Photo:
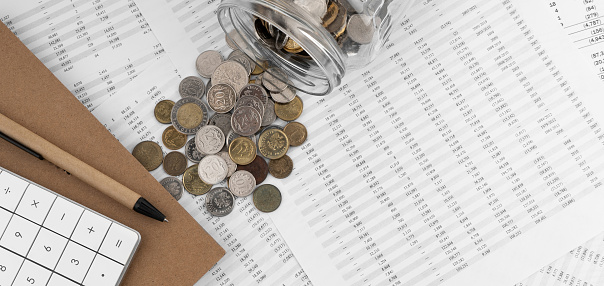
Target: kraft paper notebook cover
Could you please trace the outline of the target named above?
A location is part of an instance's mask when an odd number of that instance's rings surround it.
[[[192,285],[224,255],[224,251],[178,203],[92,115],[16,37],[4,25],[0,25],[0,112],[59,147],[142,195],[166,215],[170,222],[163,223],[137,213],[125,207],[48,162],[39,160],[5,141],[0,139],[0,165],[18,174],[139,231],[142,239],[138,250],[121,285]]]

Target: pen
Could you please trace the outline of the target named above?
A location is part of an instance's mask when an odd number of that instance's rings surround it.
[[[68,153],[0,113],[0,137],[39,159],[48,161],[63,169],[89,185],[95,188],[121,204],[142,214],[160,221],[168,222],[165,216],[150,203],[140,195],[118,182]]]

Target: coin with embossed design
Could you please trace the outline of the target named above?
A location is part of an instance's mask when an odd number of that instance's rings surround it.
[[[216,184],[220,182],[225,179],[228,173],[228,167],[226,161],[218,155],[208,155],[201,160],[199,164],[198,170],[199,176],[203,181],[209,184]]]
[[[165,172],[169,175],[174,176],[178,176],[182,174],[186,170],[187,166],[187,160],[184,154],[178,151],[174,151],[169,153],[165,156],[163,165]]]
[[[289,156],[285,155],[284,156],[278,159],[271,159],[268,164],[269,168],[269,173],[274,177],[278,179],[282,179],[288,177],[291,173],[293,169],[293,162],[292,160]]]
[[[214,84],[208,91],[207,98],[208,104],[210,108],[214,111],[218,113],[226,113],[230,111],[235,106],[236,100],[236,94],[234,88],[227,84]]]
[[[186,143],[187,139],[187,135],[179,132],[173,127],[175,126],[169,126],[169,127],[165,129],[162,135],[162,141],[165,146],[169,149],[173,150],[177,150],[183,147]]]
[[[204,96],[206,88],[204,82],[200,78],[193,76],[188,76],[181,80],[179,87],[179,94],[183,97],[195,97],[200,99]]]
[[[215,154],[219,152],[223,147],[225,143],[225,137],[220,128],[216,126],[212,125],[206,125],[199,129],[196,134],[195,139],[196,148],[200,152],[204,154]]]
[[[206,209],[211,215],[220,217],[225,216],[232,212],[234,205],[235,197],[228,188],[224,187],[213,188],[207,195],[206,198]]]
[[[370,44],[375,34],[375,29],[373,19],[371,16],[363,14],[354,14],[349,17],[347,25],[347,30],[348,36],[351,40],[360,44]]]
[[[240,63],[232,61],[225,61],[216,68],[212,75],[212,85],[223,84],[228,84],[232,86],[235,90],[236,93],[247,84],[249,79],[248,71]]]
[[[250,172],[243,170],[239,170],[234,173],[229,179],[228,184],[230,189],[235,196],[240,197],[244,197],[250,195],[253,191],[256,186],[256,182],[254,176]]]
[[[208,109],[205,103],[200,99],[192,97],[186,97],[177,101],[171,112],[171,120],[174,127],[180,132],[184,134],[193,134],[203,126],[207,124],[208,116]]]
[[[195,140],[195,138],[190,138],[192,139],[189,139],[185,146],[185,155],[191,162],[195,163],[199,163],[203,158],[205,155],[198,151],[196,147]]]
[[[276,120],[276,116],[274,108],[275,104],[273,100],[268,98],[266,106],[265,104],[264,114],[262,118],[262,122],[261,125],[263,126],[267,126],[271,124]]]
[[[213,184],[209,184],[201,180],[198,173],[198,165],[196,164],[186,169],[184,173],[182,178],[183,184],[186,190],[190,193],[194,195],[201,195],[205,194],[209,191]]]
[[[262,120],[261,116],[258,111],[254,108],[249,106],[241,106],[235,110],[232,116],[231,121],[231,125],[234,132],[240,135],[245,136],[249,136],[254,134],[260,128]]]
[[[301,145],[306,141],[307,137],[307,131],[306,127],[302,124],[301,123],[292,121],[287,124],[283,129],[290,143],[290,146],[299,146]]]
[[[215,113],[210,119],[208,124],[217,126],[218,127],[222,130],[224,135],[227,136],[232,129],[231,126],[231,114],[229,113],[222,114],[218,113]]]
[[[215,69],[223,62],[223,58],[221,54],[217,51],[209,50],[202,53],[197,57],[196,62],[196,67],[197,71],[202,77],[206,78],[210,78]]]
[[[266,158],[271,159],[277,159],[283,157],[287,152],[289,148],[289,142],[287,136],[282,130],[276,129],[268,129],[261,133],[258,140],[258,147],[260,154]]]
[[[250,163],[255,159],[256,155],[256,146],[254,142],[250,139],[246,137],[239,137],[234,139],[229,146],[229,156],[236,164],[241,165],[246,165]]]
[[[237,168],[237,164],[231,159],[229,153],[226,151],[220,151],[222,152],[218,152],[217,155],[224,159],[227,164],[227,170],[228,168],[227,177],[229,177],[235,172]]]
[[[288,84],[288,78],[287,74],[280,69],[274,67],[268,69],[267,72],[263,73],[262,82],[265,88],[272,92],[281,92],[287,88]]]
[[[156,169],[162,164],[163,160],[163,153],[161,148],[156,142],[150,141],[144,141],[137,144],[133,150],[132,154],[143,166],[146,170],[151,171]]]
[[[181,181],[178,178],[174,177],[166,177],[161,180],[160,183],[174,198],[174,199],[178,200],[182,197],[183,189],[183,185]]]
[[[239,91],[239,93],[240,97],[249,96],[253,96],[257,98],[265,105],[267,104],[268,99],[268,95],[265,89],[261,86],[257,84],[249,84],[245,86]]]
[[[154,111],[154,115],[158,122],[165,124],[167,124],[171,123],[170,114],[171,116],[171,111],[173,107],[175,104],[173,101],[169,100],[162,100],[155,106]]]
[[[257,209],[263,212],[271,212],[276,210],[280,206],[282,198],[281,193],[278,188],[273,185],[269,184],[264,184],[266,185],[261,185],[256,188],[253,193],[253,202]]]
[[[264,106],[265,106],[261,100],[253,96],[242,96],[237,102],[235,106],[235,110],[243,106],[249,106],[254,108],[259,113],[257,114],[263,115],[264,113]]]
[[[287,103],[275,103],[275,112],[276,116],[285,121],[292,121],[298,118],[302,113],[303,109],[303,105],[302,100],[297,95],[291,102]]]

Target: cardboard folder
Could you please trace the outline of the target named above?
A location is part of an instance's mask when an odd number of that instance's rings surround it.
[[[47,161],[37,159],[5,141],[0,139],[0,166],[31,180],[81,204],[139,231],[142,239],[138,250],[121,285],[193,285],[224,255],[224,251],[178,203],[54,76],[4,25],[0,25],[0,112],[59,147],[140,194],[165,214],[170,222],[163,223],[137,213],[123,206]]]

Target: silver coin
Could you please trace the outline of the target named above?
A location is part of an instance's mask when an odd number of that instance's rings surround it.
[[[202,160],[205,155],[198,151],[196,147],[195,140],[195,138],[192,138],[186,143],[185,148],[185,154],[188,159],[189,160],[194,163],[198,163]]]
[[[179,179],[175,177],[166,177],[161,180],[160,183],[174,198],[174,199],[178,200],[182,197],[183,189],[183,185],[180,179]]]
[[[230,85],[226,84],[215,84],[208,90],[207,99],[209,107],[214,111],[218,113],[226,113],[230,111],[235,105],[237,98],[235,91]]]
[[[225,179],[228,173],[228,168],[227,164],[224,159],[217,155],[208,155],[203,158],[200,162],[198,168],[198,172],[199,176],[205,183],[214,185],[220,182]]]
[[[234,162],[232,160],[229,155],[228,151],[222,151],[218,153],[217,154],[217,155],[224,159],[227,164],[228,170],[227,177],[229,177],[233,175],[237,168],[237,164]]]
[[[201,100],[194,97],[186,97],[177,101],[172,109],[171,118],[172,123],[176,130],[184,134],[194,134],[203,126],[207,124],[208,118],[208,106]]]
[[[264,72],[256,76],[255,81],[255,83],[259,85],[264,86],[262,82],[263,77],[264,73]]]
[[[226,142],[227,146],[229,146],[233,140],[239,137],[243,137],[241,135],[237,134],[233,131],[231,130],[226,137]],[[257,139],[255,135],[252,135],[248,136],[244,136],[246,137],[253,141],[256,146],[257,146]]]
[[[247,56],[243,55],[236,55],[238,56],[234,56],[228,60],[240,63],[247,71],[248,76],[250,75],[253,70],[254,66],[252,66]]]
[[[211,215],[220,217],[225,216],[232,212],[234,207],[235,197],[228,188],[224,187],[219,187],[213,189],[209,191],[206,197],[206,209]]]
[[[349,38],[355,42],[362,44],[367,44],[371,43],[375,33],[375,29],[373,19],[371,16],[364,14],[354,14],[349,17],[347,28],[347,33]]]
[[[231,121],[231,125],[234,132],[240,135],[245,136],[249,136],[255,134],[259,130],[262,121],[260,113],[254,108],[249,106],[241,106],[235,110],[232,116]]]
[[[275,101],[273,102],[283,103],[287,103],[292,101],[296,96],[296,92],[294,88],[290,86],[289,86],[280,92],[270,92],[271,98]]]
[[[248,106],[252,107],[257,110],[260,115],[264,115],[264,106],[263,102],[259,99],[253,96],[244,96],[246,97],[241,97],[237,102],[235,108],[236,109],[237,109],[243,106]]]
[[[268,68],[267,72],[263,73],[262,82],[263,86],[272,92],[281,92],[287,88],[288,86],[287,82],[288,80],[287,74],[280,69],[272,67],[274,68]]]
[[[230,84],[235,90],[237,94],[241,88],[243,88],[249,81],[249,76],[246,69],[238,62],[230,61],[225,61],[217,67],[212,76],[212,85],[223,84]]]
[[[239,170],[234,173],[229,179],[229,187],[233,194],[238,197],[244,197],[250,195],[253,191],[256,186],[256,181],[253,175],[249,171],[243,170]]]
[[[195,76],[189,76],[180,81],[179,88],[179,94],[183,97],[195,97],[200,99],[204,96],[205,92],[205,85],[203,81],[199,78]]]
[[[242,51],[240,50],[234,50],[234,51],[230,53],[227,59],[231,59],[233,57],[238,57],[240,56],[244,59],[249,63],[249,74],[251,74],[254,69],[256,65],[256,62]]]
[[[264,87],[261,86],[257,84],[248,84],[242,88],[239,92],[240,97],[248,96],[252,96],[256,97],[261,100],[261,101],[265,106],[267,103],[268,99],[268,95]]]
[[[214,125],[220,128],[223,132],[223,134],[227,135],[232,130],[231,125],[231,114],[229,113],[219,114],[221,113],[216,113],[210,118],[209,123],[210,125]]]
[[[327,11],[327,5],[326,1],[322,0],[295,0],[292,2],[298,6],[304,9],[312,15],[318,19],[322,19],[325,14]]]
[[[204,154],[215,154],[219,152],[223,148],[225,140],[225,136],[219,127],[212,125],[206,125],[199,129],[196,134],[195,139],[195,144],[198,151]]]
[[[196,62],[196,68],[199,75],[205,78],[210,78],[216,68],[223,62],[223,57],[218,51],[210,50],[202,53],[197,57]]]
[[[276,119],[276,114],[274,109],[275,105],[275,104],[272,99],[268,99],[264,109],[264,114],[262,118],[262,121],[261,126],[267,126],[273,123]]]

